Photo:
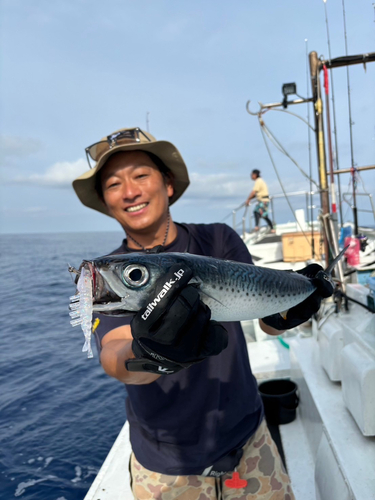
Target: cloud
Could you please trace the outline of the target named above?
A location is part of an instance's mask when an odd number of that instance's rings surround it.
[[[243,176],[223,173],[203,175],[198,173],[192,173],[190,176],[191,184],[187,193],[187,197],[195,199],[203,198],[206,199],[219,199],[237,197],[245,197],[250,188],[250,182],[244,182]]]
[[[224,173],[204,175],[197,173],[191,173],[190,178],[191,183],[184,198],[191,200],[203,199],[216,200],[236,200],[237,205],[243,202],[251,191],[254,183],[247,176],[241,175],[236,175],[232,173]],[[308,183],[304,180],[299,181],[294,178],[283,178],[284,188],[287,192],[308,191]],[[276,178],[267,182],[269,189],[271,195],[280,194],[283,192]]]
[[[42,145],[40,141],[35,139],[16,136],[4,135],[0,137],[0,148],[1,152],[0,157],[0,164],[4,165],[5,162],[11,160],[30,157],[29,156],[38,152],[42,149]]]
[[[71,188],[71,184],[74,179],[83,173],[88,169],[87,163],[85,159],[80,159],[74,162],[58,162],[53,165],[43,174],[32,174],[28,176],[18,176],[12,180],[12,183],[25,184],[30,184],[48,187],[67,188]]]

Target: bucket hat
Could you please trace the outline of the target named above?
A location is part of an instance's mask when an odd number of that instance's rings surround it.
[[[88,207],[110,216],[105,206],[100,199],[95,187],[98,173],[112,155],[117,152],[138,150],[152,153],[162,160],[163,162],[173,174],[173,181],[174,193],[170,200],[170,205],[179,199],[190,183],[187,168],[181,155],[177,149],[172,143],[162,140],[158,141],[155,137],[137,127],[120,129],[110,135],[105,137],[98,142],[86,148],[86,153],[90,169],[73,181],[73,187],[78,197],[83,204]],[[90,158],[96,162],[91,168]]]

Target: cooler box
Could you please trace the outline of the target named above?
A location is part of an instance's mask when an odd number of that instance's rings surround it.
[[[312,258],[311,239],[311,232],[307,231],[304,234],[300,232],[286,233],[282,234],[282,238],[283,260],[286,262],[292,262],[305,261]],[[322,257],[320,253],[324,251],[324,246],[320,244],[320,240],[321,236],[319,232],[313,232],[315,258],[321,261]]]

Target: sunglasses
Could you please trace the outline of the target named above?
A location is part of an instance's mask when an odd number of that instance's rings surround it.
[[[91,161],[97,162],[100,157],[105,153],[114,147],[119,145],[140,143],[141,142],[146,142],[140,140],[144,138],[149,142],[152,142],[150,138],[139,128],[137,128],[120,131],[106,137],[106,139],[95,143],[85,149],[87,160],[91,170],[95,165],[91,165]]]

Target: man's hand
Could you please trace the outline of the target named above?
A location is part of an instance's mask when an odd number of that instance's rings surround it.
[[[223,326],[215,321],[210,321],[211,311],[200,299],[198,290],[192,285],[187,285],[192,275],[191,270],[185,265],[177,265],[172,267],[168,273],[157,281],[153,294],[149,298],[148,304],[136,314],[131,323],[131,330],[133,338],[132,349],[136,358],[127,360],[125,364],[128,371],[143,371],[160,374],[171,374],[188,367],[203,360],[207,357],[218,354],[227,347],[228,339],[227,332]]]
[[[287,311],[286,320],[278,313],[261,319],[265,324],[278,330],[285,330],[293,328],[307,321],[319,310],[322,299],[330,297],[333,293],[334,289],[330,281],[327,280],[324,276],[323,268],[317,264],[312,264],[296,272],[311,278],[316,290],[305,300]]]

